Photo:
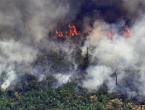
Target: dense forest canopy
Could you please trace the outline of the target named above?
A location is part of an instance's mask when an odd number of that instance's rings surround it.
[[[99,91],[95,92],[95,91],[91,93],[87,91],[87,89],[81,87],[74,82],[70,83],[68,83],[56,89],[52,88],[50,84],[54,82],[54,80],[49,80],[50,77],[46,80],[38,83],[37,78],[31,77],[31,81],[28,83],[18,87],[14,90],[10,89],[4,90],[6,91],[0,90],[0,95],[1,97],[0,102],[0,106],[1,110],[33,110],[79,110],[107,110],[114,110],[118,109],[125,110],[132,110],[132,108],[143,108],[144,106],[134,104],[132,101],[127,99],[123,94],[118,96],[113,93],[109,93],[104,89],[100,89]],[[46,85],[48,89],[46,89]]]

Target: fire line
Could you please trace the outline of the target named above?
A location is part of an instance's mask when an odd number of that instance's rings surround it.
[[[92,31],[89,29],[84,30],[81,32],[80,30],[78,33],[75,25],[70,25],[69,23],[68,28],[69,26],[69,31],[66,31],[64,34],[61,30],[59,33],[56,29],[56,33],[54,37],[60,37],[60,38],[64,37],[73,36],[77,36],[81,34],[88,34]],[[127,27],[122,34],[122,36],[127,37],[131,37],[132,36],[132,32],[131,34],[130,31]],[[116,37],[113,32],[105,31],[104,34],[106,37],[111,38],[115,38]]]

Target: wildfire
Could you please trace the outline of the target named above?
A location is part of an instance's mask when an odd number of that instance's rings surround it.
[[[123,36],[127,37],[131,37],[132,35],[129,30],[130,29],[126,28],[123,34]]]
[[[75,36],[73,35],[78,35],[76,28],[74,25],[70,26],[72,25],[68,25],[70,29],[70,35]]]
[[[103,34],[109,38],[114,38],[115,37],[113,32],[109,32],[107,31]]]
[[[83,30],[82,32],[80,31],[78,32],[75,25],[70,25],[69,23],[68,28],[69,26],[69,31],[64,32],[64,34],[61,30],[59,33],[56,29],[56,33],[54,37],[60,37],[60,38],[64,37],[73,36],[77,36],[81,34],[88,34],[92,31],[89,29]],[[113,32],[107,31],[105,31],[104,34],[106,37],[111,38],[112,38],[116,37]],[[123,33],[122,36],[127,37],[131,37],[132,35],[129,30],[130,29],[126,28]]]
[[[55,37],[59,36],[57,37],[63,37],[63,33],[61,32],[59,33],[56,29],[56,33]]]
[[[82,32],[79,31],[79,34],[76,28],[76,26],[68,24],[70,25],[68,25],[69,29],[69,33],[67,30],[64,34],[61,30],[61,32],[58,32],[56,29],[56,33],[54,37],[62,37],[75,36],[82,34],[83,34],[87,33],[85,34],[90,33],[90,29],[87,29]]]

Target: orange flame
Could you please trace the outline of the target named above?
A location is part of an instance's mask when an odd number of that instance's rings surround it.
[[[70,26],[70,24],[68,25],[70,29],[70,35],[75,36],[73,35],[78,35],[76,28],[74,25]]]
[[[132,35],[129,30],[130,29],[126,28],[123,34],[123,36],[127,37],[131,37]]]
[[[78,35],[82,33],[84,34],[85,33],[90,33],[90,29],[87,29],[82,32],[79,31],[79,34],[77,31],[76,26],[68,24],[70,25],[68,25],[69,29],[69,32],[66,31],[64,34],[61,30],[61,32],[58,32],[56,29],[56,33],[54,37],[68,37],[70,34],[70,36],[74,36]]]
[[[58,36],[61,37],[63,37],[63,33],[61,31]]]
[[[57,37],[58,35],[58,31],[56,29],[56,35],[53,37]]]
[[[64,34],[61,30],[61,32],[58,32],[56,29],[56,33],[54,37],[62,37],[75,36],[82,34],[88,34],[92,31],[89,29],[88,29],[81,31],[77,32],[76,26],[72,25],[69,24],[68,27],[69,27],[69,31],[67,33],[67,30]],[[106,31],[104,34],[105,36],[109,38],[113,38],[116,37],[113,32]],[[123,33],[123,36],[127,37],[131,37],[132,35],[129,30],[130,29],[126,28]]]
[[[86,29],[86,33],[90,33],[90,29]]]
[[[107,31],[103,34],[109,38],[114,38],[115,37],[113,32],[109,32]]]
[[[56,29],[56,35],[53,37],[58,37],[56,36],[60,37],[63,37],[63,33],[61,32],[59,33]]]

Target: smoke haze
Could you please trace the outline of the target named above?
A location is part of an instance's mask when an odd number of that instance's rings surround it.
[[[0,0],[0,78],[0,84],[2,89],[5,89],[9,87],[15,87],[17,84],[25,74],[31,74],[37,76],[40,82],[49,74],[53,74],[57,81],[56,86],[57,87],[72,80],[79,79],[78,83],[90,90],[93,89],[97,90],[105,85],[106,89],[111,92],[123,93],[127,94],[129,98],[138,96],[137,99],[142,99],[145,94],[144,87],[145,89],[145,83],[143,78],[145,74],[145,57],[144,59],[145,52],[144,48],[145,44],[145,37],[144,39],[145,31],[145,14],[144,16],[145,8],[144,9],[145,4],[144,0],[131,0],[133,1],[125,0],[83,0],[79,1],[75,0],[14,0]],[[58,29],[66,30],[63,28],[69,24],[75,24],[78,29],[83,29],[87,27],[91,28],[91,33],[87,36],[85,40],[80,37],[78,42],[74,39],[60,40],[61,39],[52,40],[53,35],[48,34]],[[84,70],[79,69],[79,65],[76,60],[82,60],[81,57],[83,57],[86,52],[87,47],[89,47],[89,52],[90,56],[88,69]],[[133,37],[124,37],[121,33],[122,29],[128,27]],[[103,33],[106,31],[113,31],[115,37],[111,39],[106,37]],[[118,84],[116,88],[115,76],[113,76],[116,71]],[[34,64],[39,59],[45,61]],[[53,64],[58,60],[62,63]],[[79,53],[80,57],[76,57],[77,52]],[[83,42],[82,45],[78,43]],[[83,75],[79,73],[85,73]],[[134,95],[130,94],[134,93]]]

